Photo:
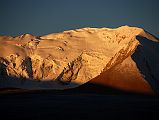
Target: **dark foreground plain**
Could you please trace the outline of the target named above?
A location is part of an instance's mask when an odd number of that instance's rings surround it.
[[[109,94],[103,93],[75,91],[76,92],[70,91],[63,92],[47,91],[25,91],[23,92],[13,92],[0,94],[0,114],[1,118],[7,119],[36,120],[47,120],[45,119],[54,120],[60,120],[58,119],[71,120],[71,119],[78,120],[106,120],[113,119],[118,120],[122,119],[127,120],[150,120],[159,119],[159,97],[155,96],[151,96],[128,94],[113,94],[115,93]]]

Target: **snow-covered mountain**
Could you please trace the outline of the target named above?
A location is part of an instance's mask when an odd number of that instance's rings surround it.
[[[74,88],[79,86],[88,82],[98,84],[122,90],[133,92],[153,94],[154,93],[159,93],[159,39],[158,39],[149,33],[140,28],[134,27],[123,26],[115,29],[105,28],[85,28],[65,31],[60,33],[55,33],[43,36],[34,36],[29,34],[25,34],[17,37],[7,36],[0,36],[0,88],[14,87],[18,88],[37,89],[65,89]]]

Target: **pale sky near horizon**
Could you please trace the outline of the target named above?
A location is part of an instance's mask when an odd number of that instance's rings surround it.
[[[44,35],[55,32],[60,32],[65,30],[86,27],[108,27],[115,28],[124,25],[134,26],[143,28],[158,37],[159,37],[159,0],[0,0],[0,35],[8,35],[17,36],[26,33],[28,33],[39,36],[40,35]]]

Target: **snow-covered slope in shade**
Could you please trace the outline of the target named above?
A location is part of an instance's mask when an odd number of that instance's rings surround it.
[[[65,89],[77,87],[89,81],[97,84],[101,84],[107,86],[127,91],[143,93],[150,93],[159,92],[159,78],[157,74],[159,73],[159,43],[157,38],[146,32],[142,28],[123,26],[116,29],[104,28],[85,28],[65,31],[60,33],[55,33],[44,36],[35,36],[28,34],[16,37],[6,36],[1,36],[0,39],[0,88],[11,87],[34,89]]]

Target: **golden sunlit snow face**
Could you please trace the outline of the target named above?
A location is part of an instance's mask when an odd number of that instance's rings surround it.
[[[0,61],[3,67],[0,68],[4,71],[5,75],[12,77],[29,79],[21,85],[21,81],[13,82],[12,87],[16,87],[33,89],[65,89],[74,88],[86,83],[90,80],[90,83],[94,83],[112,87],[126,91],[151,94],[154,93],[152,89],[154,80],[150,78],[146,79],[143,76],[140,72],[141,70],[141,65],[138,64],[138,60],[134,55],[138,54],[138,47],[142,42],[135,38],[138,35],[148,39],[152,40],[153,44],[158,44],[157,39],[153,36],[146,32],[140,28],[125,26],[114,29],[108,28],[83,28],[74,30],[70,30],[59,33],[55,33],[43,36],[34,36],[29,34],[25,34],[20,36],[14,37],[0,37],[0,50],[5,52],[0,52]],[[142,73],[147,77],[147,72],[146,74],[143,70]],[[145,59],[143,56],[139,60]],[[158,60],[158,54],[157,56],[156,60]],[[6,83],[10,81],[4,82]]]

